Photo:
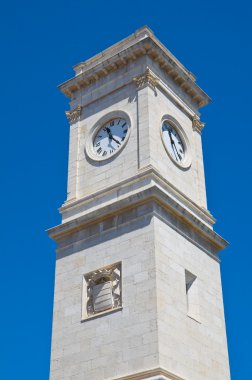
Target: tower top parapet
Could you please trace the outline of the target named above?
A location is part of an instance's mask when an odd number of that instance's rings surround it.
[[[156,37],[149,27],[144,26],[131,35],[91,58],[74,66],[75,76],[59,86],[60,90],[68,97],[72,99],[75,92],[92,84],[112,72],[114,72],[132,62],[143,56],[147,56],[154,60],[165,73],[186,93],[194,100],[199,108],[208,104],[211,100],[209,96],[196,84],[196,77],[187,69],[182,64]]]

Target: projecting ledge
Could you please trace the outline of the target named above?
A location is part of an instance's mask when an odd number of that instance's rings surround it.
[[[100,235],[113,229],[118,229],[127,224],[131,224],[144,218],[150,220],[154,217],[158,218],[168,225],[212,257],[218,260],[218,252],[226,247],[228,243],[220,236],[193,215],[180,204],[168,196],[157,186],[153,186],[138,192],[125,199],[119,200],[118,201],[81,216],[48,230],[48,233],[51,238],[59,243],[63,242],[66,236],[77,234],[81,231],[83,235],[82,239],[89,239],[95,236]],[[64,242],[60,247],[64,250]]]
[[[156,369],[152,369],[145,371],[121,377],[114,378],[113,380],[163,380],[187,380],[185,379],[180,377],[162,368],[154,368]]]

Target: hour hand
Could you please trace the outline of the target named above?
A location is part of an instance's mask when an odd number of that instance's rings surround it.
[[[111,134],[111,130],[107,127],[104,128],[107,133],[110,134]]]
[[[113,138],[110,128],[106,127],[104,129],[104,132],[105,130],[108,134],[108,136],[111,141]]]

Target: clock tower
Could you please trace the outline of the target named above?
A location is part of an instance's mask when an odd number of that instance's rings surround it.
[[[50,380],[56,380],[155,380],[230,380],[218,252],[226,247],[227,242],[213,230],[214,219],[207,207],[201,136],[204,124],[200,119],[199,108],[208,104],[211,99],[197,86],[195,78],[154,35],[148,27],[143,27],[132,35],[86,61],[74,66],[75,76],[61,85],[60,89],[70,100],[70,110],[66,112],[70,127],[68,182],[67,199],[60,209],[63,223],[49,230],[49,236],[57,242],[57,254]]]

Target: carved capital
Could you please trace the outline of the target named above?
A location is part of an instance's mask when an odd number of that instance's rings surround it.
[[[201,134],[202,131],[205,125],[205,123],[201,122],[199,118],[196,116],[193,117],[192,126],[194,131],[196,131]]]
[[[149,68],[147,66],[147,68],[143,74],[133,79],[138,89],[148,86],[149,86],[155,91],[156,91],[156,87],[158,83],[158,80]]]
[[[71,124],[77,121],[79,121],[81,113],[82,108],[79,104],[75,109],[71,110],[65,112],[66,116],[70,123]]]

